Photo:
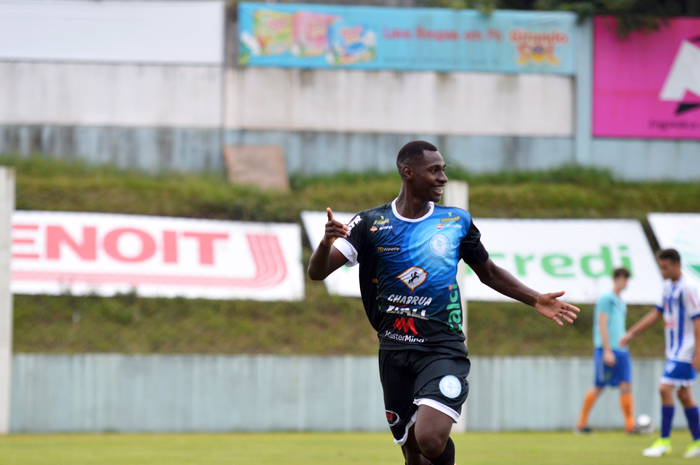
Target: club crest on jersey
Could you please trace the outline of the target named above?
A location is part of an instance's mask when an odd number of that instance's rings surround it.
[[[441,233],[437,233],[432,236],[429,241],[429,248],[432,254],[438,257],[442,257],[446,255],[449,251],[451,247],[450,241],[448,237]]]
[[[427,276],[427,272],[421,268],[416,266],[408,268],[396,278],[401,280],[405,285],[411,289],[411,293],[426,280]]]
[[[399,422],[400,421],[400,417],[396,412],[388,410],[385,410],[386,418],[389,424],[389,426],[393,426]]]

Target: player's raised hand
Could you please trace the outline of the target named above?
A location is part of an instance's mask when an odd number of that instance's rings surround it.
[[[325,233],[322,242],[326,246],[330,247],[336,239],[340,237],[344,238],[348,236],[348,230],[347,226],[340,222],[334,219],[333,214],[331,208],[327,208],[328,221],[325,226]]]
[[[542,294],[538,296],[535,308],[538,312],[547,318],[551,319],[561,326],[563,326],[562,319],[571,324],[577,317],[576,313],[581,312],[578,308],[565,302],[559,300],[558,297],[564,296],[564,291],[554,293]]]

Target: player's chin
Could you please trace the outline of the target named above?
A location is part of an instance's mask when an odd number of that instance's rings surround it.
[[[444,192],[444,189],[437,189],[433,188],[435,189],[431,189],[431,196],[433,201],[438,203],[441,199]]]

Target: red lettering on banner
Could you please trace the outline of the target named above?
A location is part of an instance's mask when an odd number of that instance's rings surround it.
[[[40,255],[37,253],[12,253],[10,258],[17,259],[39,259]],[[22,244],[31,245],[35,243],[35,239],[26,237],[22,238],[12,237],[11,244]],[[12,228],[14,230],[37,231],[40,227],[37,225],[13,225]]]
[[[502,35],[501,31],[497,30],[498,29],[489,28],[487,32],[487,36],[488,40],[494,40],[498,42],[502,41]]]
[[[225,233],[215,234],[217,233],[207,233],[185,232],[183,237],[193,238],[198,241],[199,245],[200,264],[207,265],[214,265],[213,246],[214,240],[221,239],[228,239],[229,235]]]
[[[146,261],[154,255],[156,250],[156,245],[154,240],[147,232],[133,228],[120,228],[112,231],[107,234],[104,239],[104,248],[107,254],[118,261],[129,262],[139,262]],[[139,254],[133,257],[129,257],[122,254],[118,247],[119,240],[123,234],[132,234],[138,237],[141,243],[141,250]]]
[[[178,263],[177,233],[174,231],[163,231],[163,263]]]
[[[393,28],[383,27],[382,32],[382,37],[388,40],[407,39],[411,39],[411,31],[408,29],[399,29]]]
[[[287,275],[286,262],[277,237],[273,234],[245,234],[255,264],[256,274],[250,278],[222,277],[210,277],[198,275],[170,275],[119,273],[40,271],[30,271],[16,270],[12,272],[12,279],[18,281],[67,281],[89,285],[112,284],[127,284],[132,286],[145,285],[161,285],[245,288],[253,288],[262,289],[275,287],[284,281]],[[140,236],[145,244],[149,238],[155,250],[153,239],[142,231],[129,229],[120,229],[108,233],[110,245],[116,250],[116,243],[122,233],[138,231],[146,236]]]
[[[427,29],[417,26],[416,29],[416,38],[425,40],[446,41],[455,41],[459,39],[459,35],[457,31],[451,30],[433,30]]]
[[[482,40],[482,34],[481,32],[477,30],[472,30],[474,31],[467,31],[463,33],[464,40],[469,41],[478,41]]]
[[[80,244],[75,240],[66,232],[62,226],[47,226],[46,231],[46,255],[47,259],[58,260],[61,258],[61,244],[69,246],[82,260],[95,261],[97,257],[97,236],[96,227],[84,227],[82,240]]]

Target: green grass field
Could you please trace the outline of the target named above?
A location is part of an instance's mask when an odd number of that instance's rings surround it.
[[[119,434],[73,435],[12,435],[0,438],[0,465],[183,465],[188,464],[225,465],[341,465],[348,464],[395,465],[404,464],[399,447],[393,443],[388,433],[347,433],[209,434],[167,435],[157,434],[123,435]],[[591,465],[621,465],[653,462],[655,460],[641,456],[641,450],[652,443],[652,436],[628,436],[621,432],[600,431],[588,436],[574,436],[571,432],[471,433],[453,435],[457,450],[458,465],[497,464],[547,465]],[[659,459],[664,465],[689,462],[681,456],[690,440],[687,431],[674,431],[673,455]]]

